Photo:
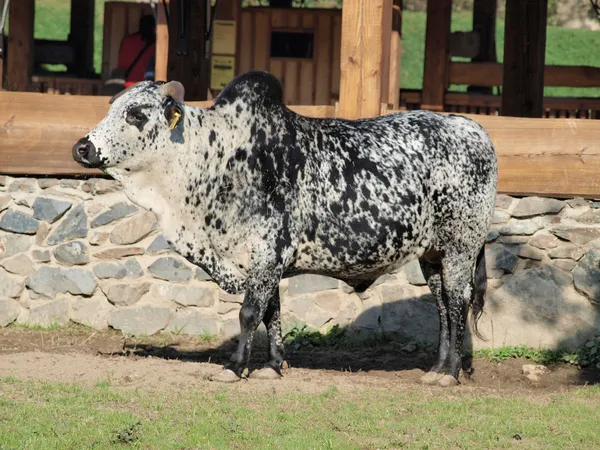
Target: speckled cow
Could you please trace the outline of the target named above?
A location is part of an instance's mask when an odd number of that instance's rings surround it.
[[[403,112],[367,120],[316,119],[301,116],[284,107],[280,83],[268,73],[251,72],[234,79],[206,110],[184,104],[184,88],[179,82],[142,82],[114,97],[108,115],[73,147],[73,158],[84,167],[99,168],[121,182],[130,201],[154,212],[172,249],[206,271],[225,292],[245,294],[239,317],[241,329],[239,343],[228,364],[211,379],[222,382],[239,380],[249,360],[253,335],[262,320],[268,332],[270,361],[249,376],[260,378],[279,378],[284,352],[281,336],[279,286],[280,279],[304,273],[319,274],[343,280],[357,291],[365,291],[377,278],[418,257],[429,286],[437,300],[440,322],[437,362],[423,378],[423,382],[456,385],[461,363],[463,339],[469,306],[475,326],[484,305],[486,282],[484,243],[494,209],[497,180],[497,164],[494,147],[485,131],[477,123],[463,117],[420,111]]]

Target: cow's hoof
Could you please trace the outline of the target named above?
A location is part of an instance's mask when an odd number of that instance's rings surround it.
[[[267,367],[257,370],[251,373],[249,378],[255,379],[266,380],[271,380],[280,379],[281,375],[271,367]]]
[[[444,375],[436,372],[429,372],[427,373],[421,377],[421,382],[424,384],[434,384],[441,380]]]
[[[439,385],[443,387],[449,387],[458,385],[458,380],[454,377],[450,375],[444,375],[438,382]]]
[[[239,381],[241,378],[236,375],[232,370],[228,369],[224,369],[224,370],[218,373],[213,375],[210,377],[210,381],[225,383],[231,383]]]

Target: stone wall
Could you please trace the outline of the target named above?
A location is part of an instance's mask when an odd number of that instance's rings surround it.
[[[207,333],[230,337],[239,332],[238,315],[242,297],[229,295],[220,290],[201,269],[194,267],[169,249],[152,214],[131,204],[115,181],[102,179],[87,180],[18,178],[0,176],[0,327],[12,323],[43,326],[60,325],[72,321],[99,329],[110,327],[132,334],[153,334],[162,330],[192,334]],[[523,344],[538,346],[579,345],[600,327],[600,203],[578,199],[562,200],[531,197],[519,199],[499,194],[494,222],[489,232],[487,254],[489,285],[486,311],[481,321],[481,329],[487,341],[469,340],[469,346],[480,347]],[[327,277],[304,275],[282,281],[280,288],[284,327],[303,322],[322,331],[335,324],[359,330],[398,333],[417,341],[436,342],[438,325],[436,306],[416,262],[382,279],[360,296],[344,283]]]

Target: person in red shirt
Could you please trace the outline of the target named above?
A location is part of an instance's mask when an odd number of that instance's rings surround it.
[[[125,36],[122,41],[120,48],[117,68],[126,71],[133,64],[125,81],[125,89],[138,81],[154,78],[154,63],[156,32],[155,18],[151,15],[143,15],[140,19],[138,32]]]

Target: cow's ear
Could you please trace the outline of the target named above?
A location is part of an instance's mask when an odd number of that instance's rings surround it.
[[[182,115],[183,115],[183,111],[179,105],[171,100],[166,106],[164,111],[164,115],[167,120],[168,125],[170,130],[173,130],[177,125],[181,119]]]
[[[159,87],[159,91],[161,95],[165,97],[169,97],[179,103],[184,103],[185,90],[183,86],[180,82],[176,81],[170,81],[170,82],[163,84]]]

